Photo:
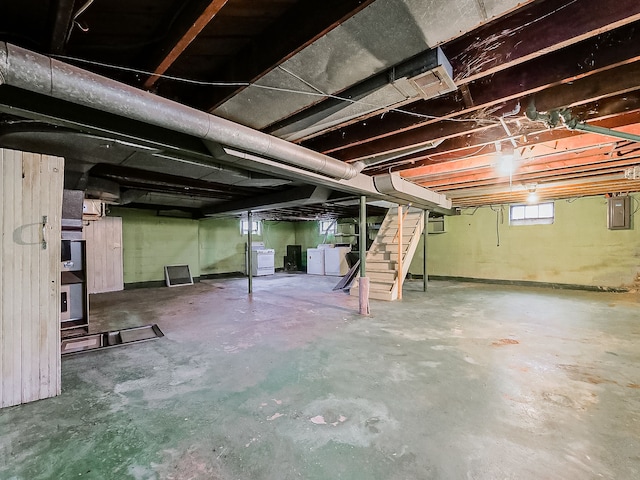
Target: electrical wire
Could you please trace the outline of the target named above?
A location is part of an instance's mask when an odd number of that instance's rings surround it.
[[[227,82],[209,81],[190,79],[182,77],[157,73],[146,70],[116,65],[64,55],[50,55],[58,59],[86,64],[125,72],[157,77],[168,80],[200,86],[221,87],[252,87],[272,91],[338,100],[343,102],[371,107],[385,111],[384,113],[391,112],[398,113],[428,120],[447,121],[451,122],[484,124],[491,125],[501,123],[497,120],[473,118],[466,119],[442,117],[408,111],[402,109],[379,105],[326,93],[306,91],[282,87],[271,86],[248,82]]]
[[[494,209],[492,205],[490,205],[490,209],[495,212],[496,212],[496,229],[497,243],[497,247],[501,246],[500,245],[500,235],[499,231],[500,219],[500,214],[504,212],[503,211],[502,206],[501,206],[496,209]]]

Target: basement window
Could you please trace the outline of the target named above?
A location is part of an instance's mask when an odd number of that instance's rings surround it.
[[[549,202],[532,205],[510,205],[510,225],[524,225],[547,224],[553,224],[554,220],[554,202]]]
[[[259,221],[253,221],[251,222],[252,226],[251,233],[254,235],[260,235],[261,233],[261,222]],[[249,221],[247,220],[241,220],[240,227],[241,225],[241,234],[243,235],[247,235],[249,231]]]
[[[334,220],[321,220],[319,223],[320,234],[323,235],[335,235],[337,232],[337,222]]]

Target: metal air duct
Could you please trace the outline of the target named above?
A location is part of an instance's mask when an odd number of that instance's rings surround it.
[[[360,172],[357,168],[338,160],[252,129],[135,88],[73,66],[4,42],[0,42],[0,85],[5,84],[65,101],[158,126],[277,160],[277,161],[336,179],[352,179]]]

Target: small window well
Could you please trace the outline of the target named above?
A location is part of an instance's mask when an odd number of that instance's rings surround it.
[[[252,235],[260,235],[261,233],[261,222],[259,221],[252,221],[251,224],[252,226],[251,231]],[[247,220],[241,220],[240,226],[241,228],[241,234],[243,235],[247,235],[249,231],[249,221]]]
[[[554,202],[547,202],[534,205],[510,205],[510,225],[523,225],[546,224],[552,224],[554,221]]]
[[[320,234],[323,235],[335,235],[337,232],[337,222],[334,220],[320,220],[319,223]]]

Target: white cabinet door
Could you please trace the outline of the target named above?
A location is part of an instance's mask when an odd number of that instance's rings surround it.
[[[64,162],[63,158],[0,149],[0,224],[2,228],[2,238],[0,262],[0,408],[54,396],[60,394],[60,298],[61,220]]]
[[[99,220],[89,222],[89,225],[84,227],[84,235],[86,242],[87,272],[87,281],[88,293],[92,294],[123,290],[124,286],[123,281],[122,229],[122,217],[104,217]]]

